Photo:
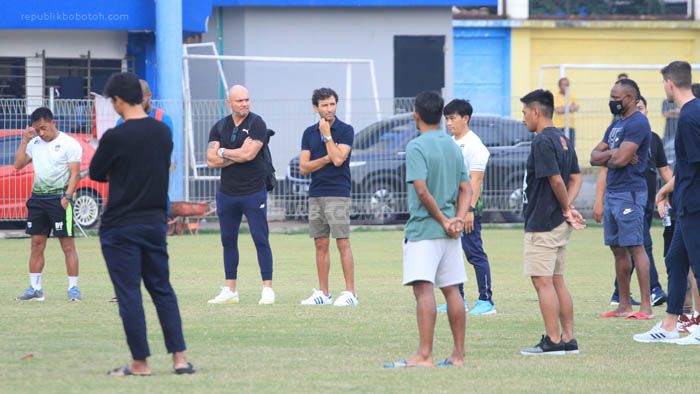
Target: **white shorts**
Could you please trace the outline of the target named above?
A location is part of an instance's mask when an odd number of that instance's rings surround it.
[[[417,281],[424,281],[431,282],[436,288],[442,288],[466,282],[466,273],[463,260],[460,239],[443,238],[437,239],[414,241],[404,241],[403,248],[403,284],[408,285]]]

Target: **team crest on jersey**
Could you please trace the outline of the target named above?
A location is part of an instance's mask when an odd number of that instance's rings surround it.
[[[568,144],[565,137],[564,136],[560,136],[560,141],[562,145],[564,151],[568,151]]]
[[[61,146],[57,144],[56,146],[55,144],[54,150],[57,152],[60,150]]]

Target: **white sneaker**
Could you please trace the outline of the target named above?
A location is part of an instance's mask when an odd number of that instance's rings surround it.
[[[343,291],[333,304],[335,306],[356,306],[359,302],[358,298],[355,295],[348,291]]]
[[[675,343],[679,345],[700,345],[700,330],[692,330],[694,331],[687,336],[676,340]]]
[[[260,300],[259,299],[259,304],[264,305],[270,305],[275,303],[275,294],[274,290],[270,287],[263,287]]]
[[[301,301],[301,305],[328,305],[332,304],[333,299],[331,294],[326,295],[321,291],[314,288],[312,291],[312,295],[308,298]]]
[[[634,335],[633,338],[635,341],[644,343],[661,342],[672,343],[679,338],[679,333],[674,327],[673,331],[667,331],[662,328],[662,322],[658,322],[652,329],[647,332],[639,334]]]
[[[208,300],[208,304],[235,304],[240,301],[238,292],[232,292],[227,286],[222,287],[220,292],[215,298]]]

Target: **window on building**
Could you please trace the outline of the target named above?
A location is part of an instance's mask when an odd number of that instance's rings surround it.
[[[454,6],[452,9],[453,19],[460,19],[501,18],[502,16],[498,15],[498,6]]]
[[[529,0],[529,7],[530,19],[543,18],[586,19],[685,19],[690,17],[691,4],[689,0]]]
[[[101,93],[110,75],[117,72],[121,72],[123,63],[122,59],[93,59],[85,58],[59,59],[47,58],[45,61],[45,79],[46,97],[50,96],[51,89],[54,89],[54,96],[61,99],[84,99],[89,97],[91,92]],[[133,65],[127,62],[127,70],[132,69]]]
[[[0,57],[0,98],[23,98],[26,92],[25,85],[25,58],[4,57]]]

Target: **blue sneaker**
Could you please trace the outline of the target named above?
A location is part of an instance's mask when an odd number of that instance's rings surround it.
[[[437,312],[447,312],[447,304],[442,304],[436,308]],[[465,299],[464,304],[465,312],[469,311],[468,310],[468,303]]]
[[[619,296],[617,293],[613,293],[613,295],[611,297],[610,305],[613,306],[618,306],[619,304]],[[637,306],[641,305],[641,303],[631,297],[630,296],[632,306]]]
[[[16,297],[15,299],[19,301],[32,301],[30,300],[39,301],[44,301],[44,295],[43,290],[36,290],[32,287],[29,287],[25,292],[24,294]]]
[[[659,306],[663,304],[667,301],[667,295],[663,290],[661,287],[655,287],[652,291],[651,302],[653,306]]]
[[[71,301],[80,301],[81,299],[81,294],[79,288],[76,286],[72,287],[68,290],[68,300]]]
[[[491,301],[485,300],[478,300],[475,304],[473,308],[467,313],[470,315],[488,315],[497,313],[495,306]]]

